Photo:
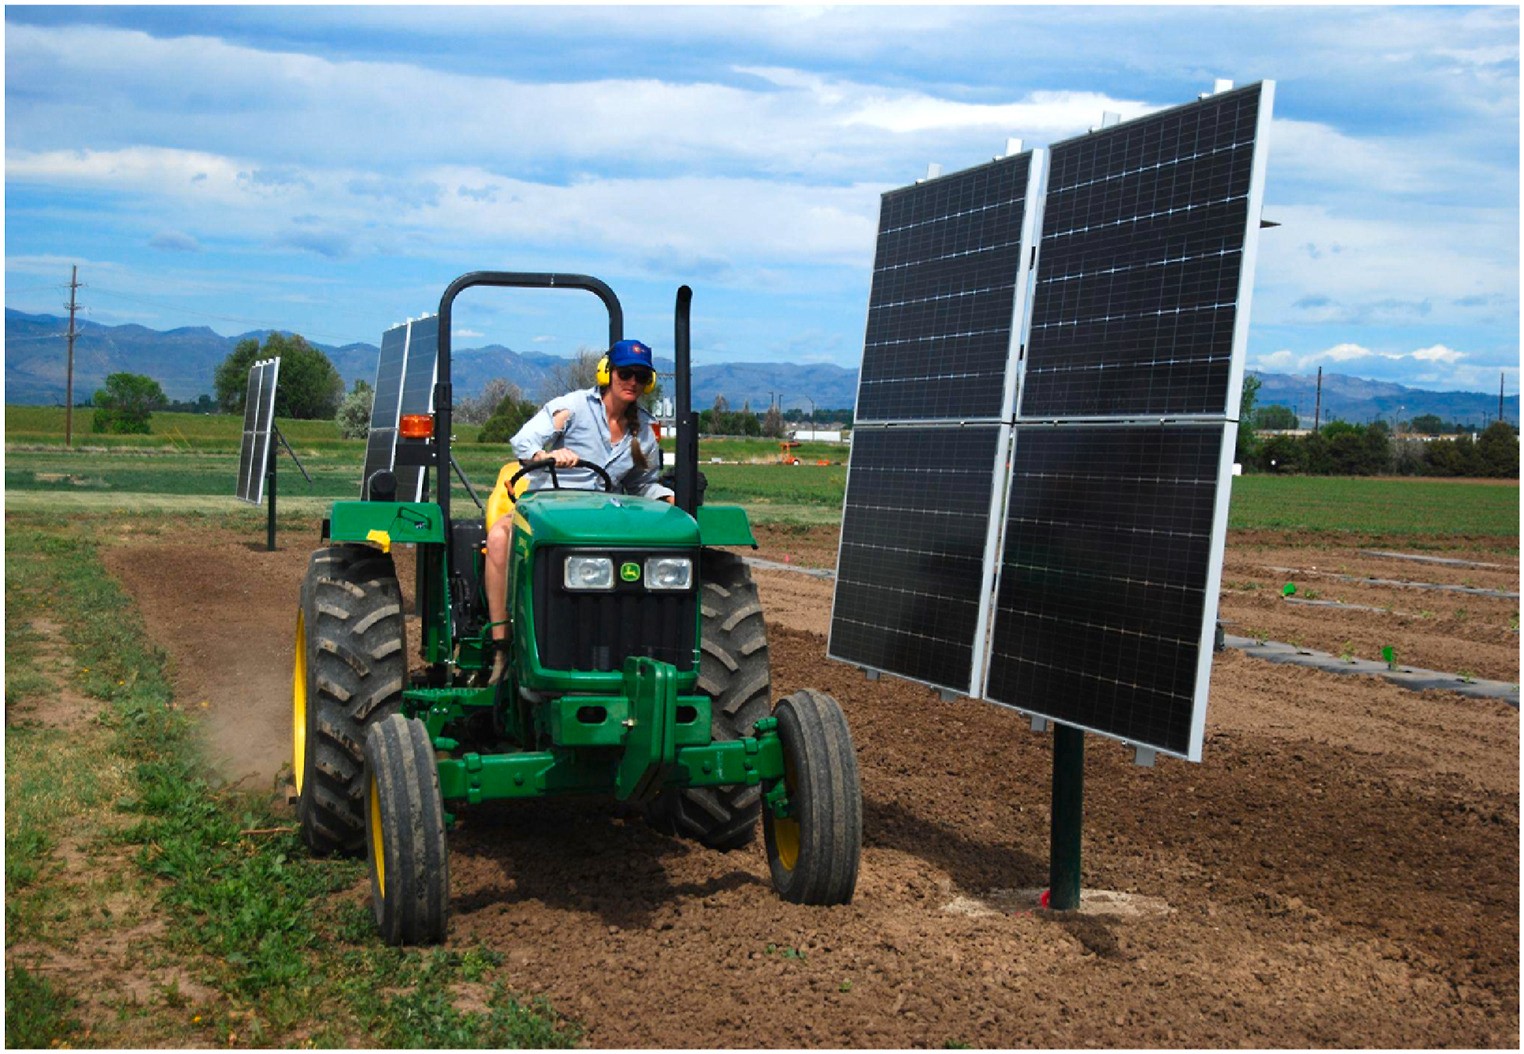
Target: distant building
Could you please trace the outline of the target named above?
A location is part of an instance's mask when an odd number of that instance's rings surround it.
[[[821,430],[799,429],[788,432],[788,437],[793,440],[803,442],[808,441],[838,443],[844,442],[843,433],[840,429],[834,430]]]

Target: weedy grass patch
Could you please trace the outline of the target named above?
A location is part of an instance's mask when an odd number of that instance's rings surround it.
[[[64,518],[11,515],[6,533],[7,641],[6,831],[7,1045],[184,1046],[269,1045],[480,1047],[571,1045],[578,1032],[542,1002],[519,1001],[495,976],[497,962],[488,951],[402,952],[383,946],[367,922],[358,926],[353,892],[364,883],[360,862],[312,859],[275,801],[216,785],[200,760],[192,719],[178,708],[165,672],[165,656],[149,641],[130,601],[100,565],[95,534]],[[81,702],[74,719],[55,725],[49,701],[68,696]],[[110,945],[118,958],[80,958],[73,949]],[[154,981],[151,999],[134,983],[146,977]],[[469,987],[473,1009],[462,1009],[458,998]]]

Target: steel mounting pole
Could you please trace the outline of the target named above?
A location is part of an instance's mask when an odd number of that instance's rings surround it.
[[[267,539],[267,551],[274,552],[276,548],[277,484],[277,446],[272,434],[267,449],[267,484],[268,488]]]
[[[1084,770],[1084,735],[1083,730],[1062,724],[1054,724],[1050,840],[1049,908],[1053,910],[1075,910],[1080,905]]]

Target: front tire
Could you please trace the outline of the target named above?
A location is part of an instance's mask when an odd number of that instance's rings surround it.
[[[773,885],[785,901],[813,905],[849,904],[855,891],[861,848],[861,793],[855,754],[844,714],[832,696],[805,688],[781,700],[775,713],[784,757],[784,780],[791,808],[789,818],[776,818],[770,810],[764,814],[765,841]]]
[[[293,766],[298,818],[303,839],[318,856],[337,852],[356,856],[364,851],[363,753],[366,730],[373,722],[399,709],[407,671],[401,592],[391,559],[368,546],[336,545],[314,551],[301,588],[293,679]]]
[[[392,713],[372,726],[365,741],[365,839],[371,880],[373,913],[381,937],[390,945],[419,945],[440,943],[446,938],[448,909],[448,859],[443,810],[433,746],[423,723]]]
[[[770,713],[770,664],[763,611],[749,570],[740,557],[722,550],[704,549],[701,558],[701,653],[698,689],[711,699],[711,737],[716,741],[734,741],[754,734],[755,723]],[[760,786],[728,786],[665,789],[646,809],[647,822],[661,831],[692,839],[712,849],[731,851],[753,843],[762,800]]]

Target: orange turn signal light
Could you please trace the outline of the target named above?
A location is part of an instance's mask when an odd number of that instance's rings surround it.
[[[434,431],[434,419],[432,415],[426,414],[405,414],[400,417],[399,432],[402,437],[408,439],[427,439],[432,438]]]

